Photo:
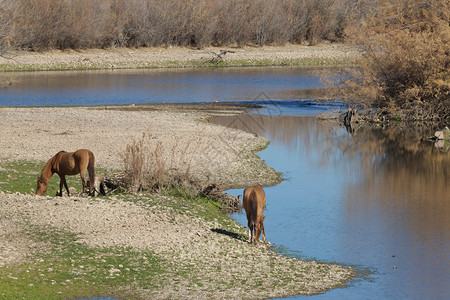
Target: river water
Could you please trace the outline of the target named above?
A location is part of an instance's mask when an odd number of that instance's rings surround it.
[[[246,115],[237,117],[239,121],[228,118],[215,118],[215,122],[253,132],[268,138],[271,142],[268,148],[258,155],[269,165],[282,172],[286,180],[277,186],[265,188],[267,197],[266,219],[264,223],[267,238],[286,253],[301,258],[322,260],[350,265],[358,270],[361,277],[347,288],[337,289],[312,297],[319,299],[447,299],[450,294],[450,218],[450,191],[448,177],[450,156],[427,142],[420,142],[421,136],[431,134],[430,129],[412,128],[412,132],[401,129],[361,128],[351,135],[343,127],[308,116],[264,115]],[[245,213],[232,215],[239,223],[246,225]],[[232,190],[230,194],[239,195],[243,190]]]
[[[199,102],[267,99],[301,97],[311,94],[311,89],[321,86],[318,71],[313,69],[307,70],[295,68],[275,68],[245,68],[153,70],[109,71],[81,71],[4,73],[0,75],[0,82],[12,83],[6,87],[0,86],[0,106],[85,105],[169,102]]]
[[[237,69],[213,69],[158,71],[109,71],[24,73],[0,75],[10,77],[13,83],[10,87],[0,89],[0,105],[96,105],[122,103],[231,101],[253,101],[266,104],[264,108],[239,117],[213,118],[214,122],[262,135],[271,141],[269,147],[258,154],[269,165],[283,174],[284,181],[275,187],[266,187],[267,201],[265,228],[267,237],[276,247],[276,251],[301,258],[335,262],[351,266],[358,270],[360,277],[344,288],[335,289],[312,297],[319,299],[447,299],[450,295],[450,222],[449,153],[420,138],[434,134],[435,128],[420,126],[381,128],[357,128],[350,132],[332,122],[317,120],[316,115],[340,107],[320,105],[308,100],[321,85],[317,70],[307,70],[295,68],[241,68]],[[246,226],[244,212],[231,216]],[[243,190],[232,190],[233,194],[238,195]]]

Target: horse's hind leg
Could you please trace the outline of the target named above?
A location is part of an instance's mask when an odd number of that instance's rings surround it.
[[[253,242],[255,238],[255,233],[254,235],[255,228],[255,224],[252,223],[254,222],[250,222],[249,227],[248,225],[249,230],[248,228],[249,236],[248,235],[249,240],[249,243],[253,243]]]
[[[85,191],[86,182],[85,179],[85,170],[81,172],[80,171],[80,175],[82,183],[82,189],[81,193],[84,193]]]
[[[264,226],[262,222],[261,223],[262,233],[263,237],[263,241],[266,243],[270,244],[270,243],[267,239],[265,235]]]
[[[94,166],[93,165],[89,165],[88,167],[89,177],[89,194],[90,196],[94,196],[94,192],[95,178]]]
[[[95,177],[95,172],[94,168],[95,162],[95,157],[93,153],[91,152],[89,152],[89,158],[86,167],[88,171],[89,175],[89,194],[90,196],[94,196]]]
[[[250,221],[252,220],[248,221],[248,238],[250,243],[253,242],[253,228],[254,226],[252,221]]]

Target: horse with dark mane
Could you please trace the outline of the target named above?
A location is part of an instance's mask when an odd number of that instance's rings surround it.
[[[68,196],[70,196],[66,180],[65,175],[73,175],[80,174],[82,183],[82,192],[84,192],[86,183],[85,178],[85,173],[88,169],[89,177],[89,195],[93,195],[94,189],[95,172],[94,171],[95,158],[93,153],[89,150],[85,149],[80,149],[74,152],[70,152],[60,151],[49,160],[46,164],[38,178],[37,185],[36,194],[41,195],[45,194],[50,179],[54,173],[58,174],[60,178],[60,189],[56,196],[62,196],[62,187],[65,186]]]
[[[248,187],[244,190],[243,199],[243,204],[247,217],[249,230],[248,233],[249,242],[255,243],[259,240],[262,232],[264,242],[268,242],[267,241],[265,234],[263,222],[265,218],[263,214],[263,210],[266,205],[266,198],[265,193],[261,185],[257,185]]]

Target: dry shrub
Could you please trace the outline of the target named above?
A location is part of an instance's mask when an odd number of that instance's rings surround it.
[[[218,184],[211,182],[199,182],[190,172],[189,158],[187,154],[191,143],[181,146],[177,143],[170,148],[166,147],[161,141],[157,141],[155,136],[148,132],[142,135],[141,139],[132,141],[121,155],[124,163],[124,172],[121,174],[113,174],[103,180],[114,187],[112,189],[120,187],[131,192],[146,191],[161,193],[170,193],[190,199],[195,199],[201,197],[214,200],[220,203],[222,208],[229,212],[233,212],[238,211],[242,208],[241,203],[236,197],[224,193],[224,187]]]
[[[351,31],[356,43],[365,52],[361,61],[361,68],[342,74],[340,81],[346,88],[347,92],[346,97],[352,100],[353,104],[363,107],[368,111],[372,109],[399,118],[413,120],[423,119],[448,121],[450,114],[450,47],[450,3],[445,0],[430,0],[398,1],[380,0],[378,9],[371,14],[367,15],[361,23]]]
[[[180,180],[189,179],[189,165],[182,174],[177,168],[173,167],[174,148],[172,151],[172,160],[168,159],[163,145],[161,141],[156,141],[151,133],[149,132],[143,134],[141,139],[137,140],[133,140],[131,144],[127,145],[126,150],[122,153],[122,157],[124,164],[124,172],[128,189],[132,191],[145,190],[158,190],[164,188],[169,188],[178,184]]]
[[[13,1],[3,1],[0,5],[0,15],[3,9],[8,13],[10,20],[10,24],[8,41],[16,47],[35,50],[51,48],[65,49],[70,48],[105,47],[114,44],[116,36],[118,36],[120,24],[116,24],[117,20],[111,9],[111,1],[70,0],[18,0],[11,3]],[[2,23],[4,19],[2,16]]]
[[[235,45],[243,45],[248,44],[259,45],[309,42],[313,44],[325,39],[332,40],[341,39],[346,25],[346,12],[352,0],[230,0],[226,1],[210,0],[100,0],[96,1],[86,0],[24,0],[10,1],[0,1],[0,44],[22,49],[39,50],[57,48],[61,49],[124,46],[134,47],[149,46],[191,46],[200,48],[208,46]]]

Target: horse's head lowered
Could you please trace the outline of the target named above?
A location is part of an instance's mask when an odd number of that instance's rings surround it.
[[[47,189],[48,184],[41,178],[43,177],[38,177],[37,183],[36,194],[39,195],[44,195]]]

